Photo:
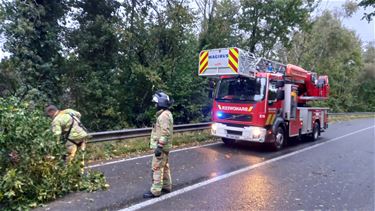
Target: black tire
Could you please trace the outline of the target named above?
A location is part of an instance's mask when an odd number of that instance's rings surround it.
[[[302,129],[299,129],[299,133],[297,139],[299,140],[297,141],[302,141],[303,140]]]
[[[310,141],[316,141],[318,138],[320,134],[320,126],[319,122],[315,122],[313,126],[313,130],[309,137]]]
[[[278,127],[278,128],[275,135],[273,136],[275,136],[275,140],[271,145],[271,147],[273,151],[277,151],[279,150],[285,145],[286,141],[284,129],[282,127]]]
[[[226,138],[222,138],[222,140],[224,143],[224,144],[229,146],[233,145],[236,141],[236,140]]]

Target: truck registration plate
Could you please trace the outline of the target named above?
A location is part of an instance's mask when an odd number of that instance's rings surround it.
[[[227,138],[235,139],[239,139],[241,137],[236,135],[227,134]]]

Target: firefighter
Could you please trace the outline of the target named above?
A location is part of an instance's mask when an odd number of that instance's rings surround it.
[[[62,142],[65,144],[67,151],[66,157],[64,158],[66,163],[70,164],[76,155],[79,149],[80,169],[82,175],[84,172],[84,152],[86,144],[88,138],[88,134],[86,128],[80,123],[81,114],[73,109],[59,110],[55,105],[49,105],[45,110],[47,114],[52,120],[52,131],[56,137],[58,142]]]
[[[270,61],[268,64],[267,71],[269,72],[273,72],[274,69],[272,64]]]
[[[163,193],[167,193],[171,192],[172,188],[172,184],[169,163],[169,152],[172,146],[173,124],[173,118],[172,114],[169,109],[172,103],[172,101],[167,94],[161,91],[157,91],[153,96],[152,102],[156,104],[157,111],[156,116],[156,122],[154,126],[151,134],[150,143],[150,148],[154,150],[154,154],[152,160],[152,185],[150,191],[146,192],[143,196],[145,198],[150,198],[159,197]]]

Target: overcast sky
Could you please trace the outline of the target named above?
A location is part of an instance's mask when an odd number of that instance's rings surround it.
[[[358,36],[362,41],[363,42],[375,42],[375,21],[373,20],[369,24],[367,20],[361,20],[365,11],[361,6],[358,10],[352,17],[343,19],[343,25],[347,28],[355,31]],[[342,5],[347,1],[345,0],[322,0],[317,12],[319,15],[323,11],[327,9],[333,11],[339,9],[339,11],[342,7]],[[369,12],[374,9],[372,8],[366,10]]]
[[[363,8],[359,8],[359,9],[352,17],[343,19],[343,25],[349,29],[354,30],[357,35],[362,41],[364,43],[371,42],[375,42],[375,23],[374,19],[373,21],[369,23],[365,20],[361,20],[365,11]],[[337,10],[341,10],[342,6],[346,1],[347,0],[322,0],[322,1],[318,8],[316,12],[317,15],[321,14],[323,11],[327,9],[333,11]],[[2,49],[2,45],[4,41],[3,39],[0,39],[0,59],[2,59],[8,53],[4,53]],[[371,10],[366,10],[369,11]]]

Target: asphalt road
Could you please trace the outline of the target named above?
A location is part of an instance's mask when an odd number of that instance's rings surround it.
[[[263,146],[246,143],[241,143],[229,148],[221,143],[172,152],[170,156],[174,191],[156,199],[144,200],[141,195],[149,189],[151,180],[150,169],[151,156],[98,165],[93,168],[104,172],[111,187],[108,191],[100,191],[92,193],[73,193],[38,210],[117,210],[121,209],[168,210],[323,210],[331,209],[336,210],[375,210],[374,174],[375,164],[374,159],[375,119],[363,119],[332,124],[324,134],[315,142],[294,142],[289,146],[278,152],[272,152],[265,150]]]

